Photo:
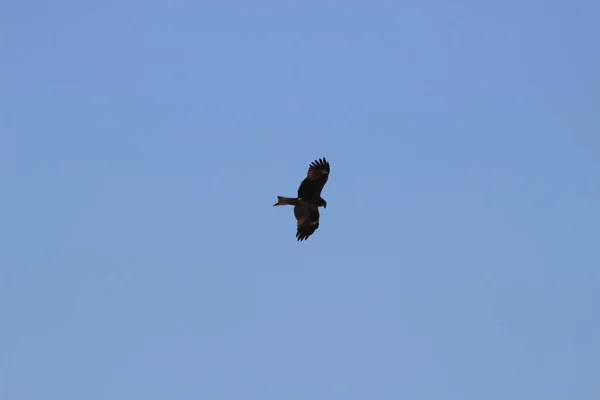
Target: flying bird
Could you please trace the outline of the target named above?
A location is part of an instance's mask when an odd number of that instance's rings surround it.
[[[297,221],[297,230],[296,237],[298,241],[306,240],[310,236],[318,229],[320,216],[318,207],[327,207],[327,202],[321,197],[321,193],[324,186],[328,179],[330,171],[330,165],[326,159],[322,158],[312,162],[309,166],[306,178],[300,184],[296,198],[277,196],[277,202],[272,206],[289,205],[294,205],[294,215]]]

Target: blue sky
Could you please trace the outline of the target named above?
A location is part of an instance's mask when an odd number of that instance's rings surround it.
[[[474,399],[597,399],[600,394],[600,209],[600,52],[600,3],[592,1],[414,2],[121,1],[89,2],[6,1],[0,6],[1,62],[0,67],[0,163],[2,223],[0,233],[0,397],[7,400],[254,399]],[[272,207],[277,195],[294,195],[311,161],[324,156],[331,162],[331,175],[322,195],[328,202],[319,230],[306,242],[296,243],[292,208]]]

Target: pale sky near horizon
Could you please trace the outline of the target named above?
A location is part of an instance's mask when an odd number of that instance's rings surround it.
[[[594,1],[452,2],[438,0],[401,2],[135,1],[26,1],[0,3],[0,178],[2,183],[0,245],[0,400],[198,400],[394,399],[427,400],[590,400],[600,398],[600,51],[600,3]],[[322,194],[329,206],[321,212],[321,227],[305,242],[296,242],[292,208],[272,207],[277,195],[293,196],[311,161],[322,156],[331,162],[331,176]]]

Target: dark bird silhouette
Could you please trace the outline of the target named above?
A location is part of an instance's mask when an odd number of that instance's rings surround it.
[[[321,197],[321,193],[324,186],[328,179],[330,171],[330,166],[326,158],[313,161],[309,166],[306,178],[301,183],[298,189],[298,194],[296,198],[277,196],[277,202],[272,206],[287,205],[294,205],[294,215],[297,221],[297,231],[296,236],[298,241],[305,240],[314,233],[319,226],[319,212],[318,207],[327,207],[327,202]]]

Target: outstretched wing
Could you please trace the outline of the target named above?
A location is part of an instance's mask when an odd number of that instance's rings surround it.
[[[297,221],[297,232],[296,236],[298,241],[306,240],[309,236],[313,234],[319,226],[319,213],[317,205],[310,205],[303,202],[302,204],[299,204],[294,207],[294,214]]]
[[[298,197],[310,202],[313,202],[319,199],[323,188],[328,179],[330,168],[328,161],[324,158],[313,161],[310,165],[306,177],[302,182],[298,190]]]

